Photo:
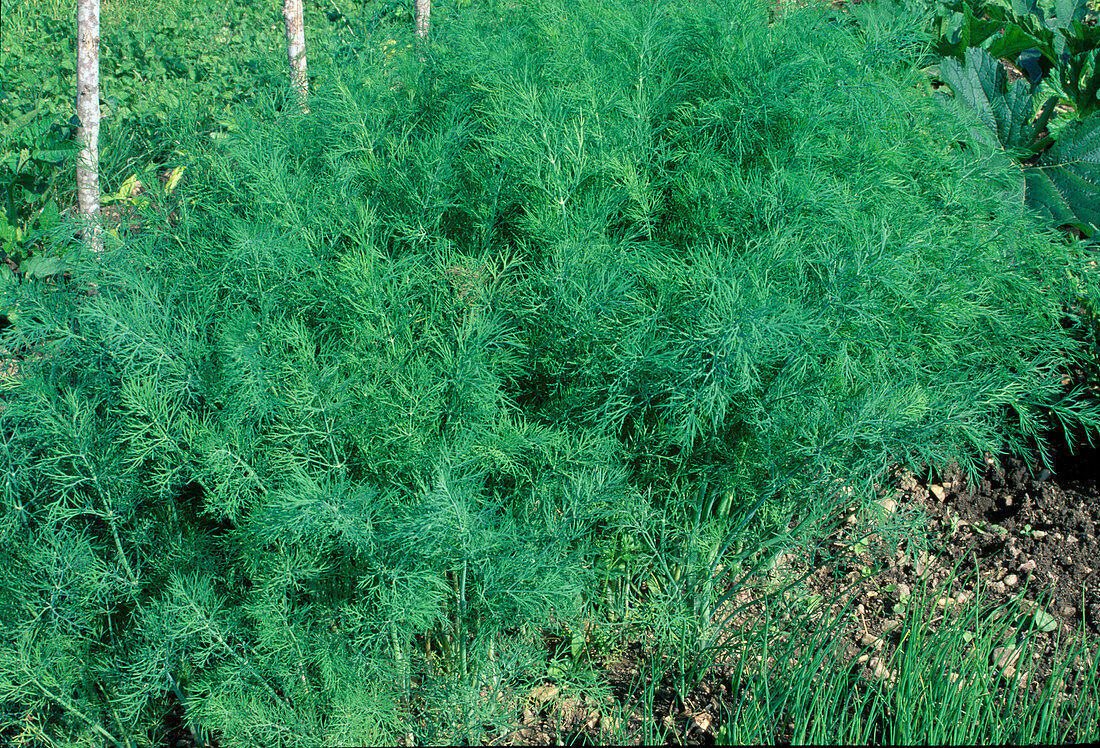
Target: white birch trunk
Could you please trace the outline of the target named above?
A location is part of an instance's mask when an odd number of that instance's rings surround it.
[[[284,0],[283,12],[286,28],[287,51],[289,63],[291,84],[298,94],[300,107],[307,113],[308,84],[304,29],[303,5],[302,0]]]
[[[98,141],[100,125],[99,86],[100,8],[100,0],[78,0],[77,114],[80,124],[78,139],[82,146],[77,163],[77,189],[79,213],[86,226],[84,235],[93,251],[103,252],[103,238],[100,223],[100,195],[98,173]]]
[[[415,7],[416,17],[415,21],[416,25],[416,35],[421,38],[426,38],[429,32],[430,24],[431,0],[416,0]]]

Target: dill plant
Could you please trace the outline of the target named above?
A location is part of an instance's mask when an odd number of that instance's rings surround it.
[[[0,689],[5,734],[19,741],[146,743],[171,700],[186,703],[189,723],[230,743],[293,745],[476,741],[508,730],[529,687],[550,675],[594,686],[584,655],[592,625],[676,643],[677,668],[703,667],[716,637],[712,619],[742,576],[839,502],[861,501],[890,464],[973,464],[981,450],[1032,453],[1052,422],[1097,424],[1096,408],[1061,387],[1061,375],[1082,353],[1061,322],[1080,260],[1010,201],[1020,176],[973,147],[966,125],[931,101],[913,64],[924,40],[902,20],[874,17],[856,24],[812,8],[771,26],[755,3],[663,2],[589,2],[455,7],[422,54],[365,52],[319,74],[308,114],[278,110],[285,90],[237,110],[234,131],[215,144],[188,140],[189,172],[176,226],[150,216],[140,233],[119,238],[101,260],[71,253],[72,280],[19,287],[20,323],[4,332],[5,355],[18,356],[18,377],[3,395],[2,634]]]

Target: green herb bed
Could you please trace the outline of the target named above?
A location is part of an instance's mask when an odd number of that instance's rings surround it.
[[[975,141],[966,118],[936,101],[919,66],[929,43],[923,16],[893,8],[786,10],[778,21],[752,2],[571,2],[439,4],[430,43],[410,46],[387,26],[362,27],[362,43],[310,60],[314,89],[307,114],[296,110],[280,75],[266,78],[215,127],[164,120],[168,154],[133,168],[186,167],[172,194],[147,173],[148,193],[96,258],[59,233],[41,251],[63,260],[66,273],[8,283],[0,432],[0,738],[13,744],[149,744],[174,705],[194,731],[226,746],[442,743],[509,740],[531,688],[547,681],[600,692],[599,650],[638,640],[663,651],[684,683],[713,663],[731,596],[787,542],[805,538],[839,506],[869,501],[890,466],[958,463],[975,471],[983,452],[1041,455],[1047,428],[1100,425],[1098,407],[1062,381],[1088,354],[1065,310],[1087,291],[1086,255],[1022,210],[1020,169]]]

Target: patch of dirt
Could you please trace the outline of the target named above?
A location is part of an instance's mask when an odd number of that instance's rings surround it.
[[[664,744],[669,745],[714,745],[716,722],[730,698],[729,678],[723,668],[717,668],[681,698],[669,673],[658,684],[644,684],[643,679],[648,655],[639,643],[632,643],[620,657],[607,664],[604,674],[611,691],[611,695],[601,701],[559,689],[557,685],[546,683],[532,690],[521,719],[522,727],[507,743],[518,745],[609,745],[624,743],[630,745]],[[639,703],[639,696],[648,692],[654,697],[650,704]]]
[[[1044,470],[1034,475],[1021,460],[986,458],[986,469],[978,482],[970,486],[958,470],[923,477],[897,471],[870,516],[850,514],[829,538],[812,564],[787,556],[776,574],[809,573],[800,595],[821,595],[834,613],[850,605],[846,652],[868,678],[890,679],[884,650],[891,649],[891,634],[901,626],[906,598],[924,588],[934,590],[942,609],[965,606],[979,595],[987,608],[1014,602],[1043,620],[1031,664],[1008,657],[997,665],[1008,680],[1016,675],[1037,693],[1048,680],[1056,662],[1055,642],[1084,634],[1092,639],[1100,634],[1100,489],[1100,452],[1083,448],[1056,459],[1056,475]],[[601,704],[579,696],[562,694],[551,683],[536,689],[523,714],[524,729],[510,738],[514,745],[567,744],[600,745],[625,734],[631,744],[651,743],[655,737],[666,745],[711,745],[732,700],[729,666],[718,666],[688,694],[679,696],[668,677],[649,691],[655,695],[651,708],[628,701],[639,693],[639,672],[645,670],[646,655],[637,644],[608,666],[606,676],[616,703]],[[740,600],[749,604],[739,618],[746,620],[760,610],[749,591]],[[924,524],[925,534],[913,537],[910,529]]]
[[[911,488],[911,500],[921,502],[943,529],[946,555],[987,580],[986,591],[1003,598],[1015,593],[1014,586],[1026,585],[1025,598],[1036,600],[1040,591],[1050,590],[1049,612],[1058,619],[1068,634],[1083,627],[1093,635],[1100,634],[1100,580],[1094,572],[1100,565],[1100,494],[1093,476],[1090,483],[1081,471],[1065,471],[1056,482],[1048,473],[1034,476],[1020,460],[1011,460],[1004,464],[991,460],[979,487],[965,487],[956,475],[942,483],[944,496],[939,497],[935,483]]]

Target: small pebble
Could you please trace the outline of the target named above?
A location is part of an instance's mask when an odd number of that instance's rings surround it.
[[[1004,594],[1006,587],[1006,583],[1001,581],[997,581],[989,584],[989,589],[996,594],[1000,595]]]
[[[872,669],[874,677],[883,680],[887,679],[890,675],[889,671],[878,658],[873,658],[868,664]]]
[[[1017,575],[1013,574],[1009,574],[1003,579],[1003,584],[1008,587],[1015,586],[1019,582]]]
[[[877,650],[881,650],[884,644],[884,642],[880,638],[868,633],[864,633],[859,642],[864,646],[872,646]]]
[[[998,647],[993,650],[993,665],[997,667],[1006,669],[1015,665],[1019,657],[1020,651],[1002,647]]]
[[[701,732],[706,733],[708,732],[711,724],[711,716],[705,713],[695,715],[693,719],[696,725]]]

